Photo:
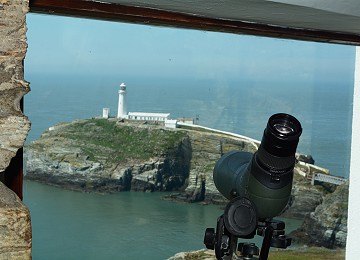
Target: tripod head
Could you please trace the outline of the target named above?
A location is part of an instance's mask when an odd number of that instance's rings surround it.
[[[273,220],[259,221],[256,228],[253,233],[246,237],[241,237],[245,239],[250,239],[254,237],[255,233],[258,235],[263,236],[263,240],[261,250],[253,243],[237,243],[238,237],[231,233],[226,227],[224,220],[224,215],[222,215],[218,218],[216,232],[214,228],[207,228],[204,237],[204,243],[208,249],[215,250],[216,258],[219,260],[227,260],[236,259],[251,260],[256,259],[263,260],[267,260],[270,247],[282,248],[286,248],[291,245],[291,238],[285,237],[285,225],[283,221]]]

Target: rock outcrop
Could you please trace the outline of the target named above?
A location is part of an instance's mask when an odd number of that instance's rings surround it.
[[[167,191],[178,190],[183,187],[189,174],[191,155],[191,144],[186,134],[180,131],[165,130],[156,126],[140,125],[131,125],[123,123],[119,123],[114,120],[94,119],[58,125],[52,130],[47,131],[37,140],[24,149],[27,165],[25,178],[73,190],[105,192],[136,190],[147,191]]]
[[[213,169],[218,159],[224,154],[233,150],[239,150],[253,153],[258,149],[259,143],[249,140],[223,134],[200,131],[189,131],[188,135],[190,139],[192,147],[192,156],[190,172],[187,186],[185,192],[173,194],[165,197],[169,199],[193,202],[203,202],[213,204],[220,204],[225,205],[228,201],[223,195],[218,192],[213,181]],[[328,170],[314,165],[309,164],[303,161],[298,161],[295,167],[292,193],[290,199],[289,205],[282,215],[284,217],[302,219],[316,208],[322,201],[327,192],[322,186],[313,186],[308,178],[303,176],[310,176],[315,172],[319,172],[328,173]],[[305,155],[296,155],[299,160],[304,159],[313,158]]]
[[[200,202],[223,204],[227,203],[227,199],[220,194],[214,185],[212,173],[215,163],[223,154],[233,150],[239,150],[253,153],[257,150],[259,143],[252,140],[217,132],[198,129],[165,129],[158,125],[135,123],[122,123],[115,120],[93,119],[57,125],[44,133],[38,140],[26,147],[27,169],[26,178],[75,190],[107,192],[132,190],[141,191],[181,191],[166,197],[170,199],[192,202]],[[301,176],[310,174],[314,166],[302,163],[296,166],[293,193],[291,197],[291,206],[284,214],[288,217],[302,218],[308,213],[313,211],[322,201],[324,194],[323,190],[310,185],[310,181]]]
[[[203,249],[203,250],[194,251],[190,252],[182,252],[178,253],[171,257],[166,260],[184,260],[188,259],[205,260],[216,260],[216,258],[213,250],[207,250]]]
[[[212,171],[217,160],[225,153],[236,149],[253,153],[258,149],[258,142],[223,133],[190,129],[166,129],[159,125],[124,122],[102,119],[90,119],[57,125],[44,133],[40,138],[26,147],[25,152],[27,164],[27,171],[26,178],[74,190],[103,192],[126,191],[130,190],[139,191],[179,191],[164,197],[168,199],[195,202],[215,203],[225,205],[228,201],[218,191],[213,183]],[[327,218],[326,210],[333,205],[338,205],[338,200],[347,202],[347,198],[336,195],[341,188],[331,195],[326,195],[330,192],[322,186],[312,186],[308,177],[314,172],[321,171],[326,174],[326,169],[299,161],[295,166],[295,170],[292,192],[289,205],[282,215],[284,217],[306,219],[303,233],[297,233],[302,237],[305,231],[310,240],[316,240],[317,234],[329,238],[319,244],[323,245],[332,243],[340,246],[346,235],[346,216]],[[312,228],[320,234],[311,233]],[[320,245],[312,241],[312,244]]]
[[[172,195],[173,198],[193,202],[204,201],[208,203],[213,203],[220,204],[224,203],[228,200],[218,192],[213,181],[213,168],[222,155],[233,150],[237,150],[254,153],[258,149],[258,144],[250,140],[240,138],[220,133],[190,130],[187,132],[192,148],[192,157],[189,177],[185,193]]]
[[[309,213],[314,211],[316,207],[322,203],[324,198],[327,193],[322,186],[315,186],[311,185],[310,181],[302,176],[298,172],[300,168],[295,168],[295,172],[293,182],[292,194],[291,194],[288,207],[287,208],[282,215],[282,217],[292,218],[299,219],[304,219]]]
[[[212,170],[216,162],[224,153],[236,149],[244,151],[253,152],[257,151],[257,145],[251,141],[222,134],[182,129],[166,129],[158,125],[134,123],[121,123],[114,120],[92,119],[57,125],[44,133],[40,138],[26,147],[25,152],[27,167],[26,178],[70,189],[89,191],[97,191],[104,192],[134,190],[147,191],[165,191],[178,190],[183,191],[179,197],[184,200],[194,202],[199,201],[224,202],[225,198],[218,192],[212,180]]]
[[[338,186],[334,192],[325,196],[322,203],[312,212],[306,216],[303,225],[291,235],[295,237],[295,242],[304,243],[310,245],[321,246],[333,249],[334,248],[345,248],[346,244],[347,230],[347,222],[348,200],[349,183],[345,183],[344,185]]]

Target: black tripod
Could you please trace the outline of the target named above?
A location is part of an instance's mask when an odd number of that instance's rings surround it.
[[[285,235],[285,223],[274,219],[258,220],[256,217],[256,212],[250,205],[248,199],[239,197],[228,204],[223,215],[218,218],[216,232],[214,228],[207,228],[204,237],[204,243],[208,249],[215,250],[216,258],[219,260],[242,259],[250,260],[252,259],[267,260],[270,248],[271,247],[282,248],[286,248],[291,245],[291,238],[287,238]],[[253,238],[255,234],[263,236],[263,240],[261,250],[253,243],[237,243],[238,238],[249,239]]]

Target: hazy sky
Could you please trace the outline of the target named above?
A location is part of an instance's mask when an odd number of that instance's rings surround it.
[[[305,80],[314,75],[314,71],[318,74],[325,74],[327,78],[334,80],[340,79],[352,72],[355,48],[351,46],[306,42],[210,32],[110,22],[55,16],[29,14],[27,18],[28,30],[27,34],[29,47],[25,63],[26,74],[31,76],[56,75],[63,75],[79,77],[100,76],[124,78],[129,77],[150,77],[216,79],[256,78],[266,80],[279,80],[290,77],[294,80]]]

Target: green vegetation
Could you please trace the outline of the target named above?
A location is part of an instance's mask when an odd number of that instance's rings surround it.
[[[309,247],[311,248],[291,249],[290,249],[275,251],[271,251],[269,255],[269,260],[325,260],[323,259],[330,260],[341,260],[345,259],[345,250],[341,249],[337,250],[324,249],[326,248]]]
[[[60,130],[63,132],[63,137],[73,140],[75,145],[81,148],[83,152],[87,155],[90,160],[105,159],[109,162],[121,162],[134,159],[145,160],[155,156],[159,156],[170,153],[176,149],[179,143],[187,134],[183,131],[174,131],[153,127],[146,127],[134,126],[127,124],[105,119],[91,119],[70,124]]]

